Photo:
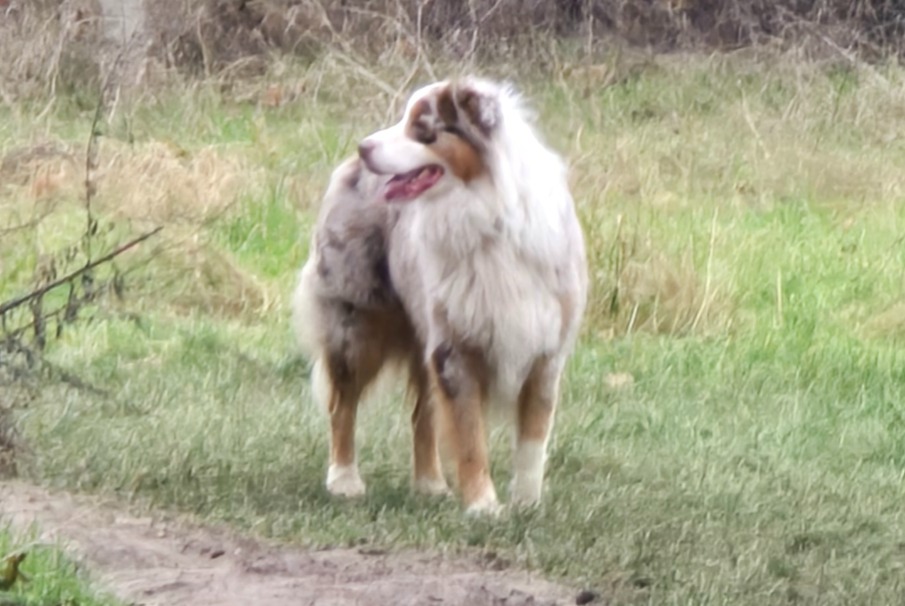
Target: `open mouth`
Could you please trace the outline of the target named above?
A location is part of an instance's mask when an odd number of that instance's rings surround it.
[[[443,168],[438,165],[427,165],[405,173],[395,175],[385,184],[385,199],[389,202],[402,202],[414,199],[437,183],[444,173]]]

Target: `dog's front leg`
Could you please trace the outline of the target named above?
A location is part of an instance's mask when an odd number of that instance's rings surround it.
[[[438,447],[435,403],[431,397],[430,381],[420,355],[411,362],[410,379],[410,389],[414,392],[416,400],[411,419],[413,435],[413,479],[414,489],[420,493],[430,495],[444,495],[450,492],[443,474]]]
[[[511,488],[511,498],[513,503],[524,505],[535,505],[541,498],[543,485],[547,443],[552,430],[558,398],[560,378],[563,368],[562,359],[544,356],[536,361],[519,395],[513,464],[514,470]]]
[[[479,355],[462,346],[444,340],[431,354],[431,374],[440,405],[446,417],[446,424],[456,458],[459,489],[467,513],[497,513],[500,507],[490,473],[484,420],[483,401],[487,390],[486,365]]]

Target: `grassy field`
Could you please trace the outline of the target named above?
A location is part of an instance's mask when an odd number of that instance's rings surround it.
[[[899,604],[905,592],[905,143],[905,73],[901,68],[807,63],[790,58],[678,56],[627,63],[625,59],[518,80],[538,113],[542,132],[571,162],[574,191],[589,241],[593,290],[584,336],[569,370],[552,448],[544,507],[491,520],[464,518],[456,502],[416,498],[409,491],[409,418],[395,393],[365,408],[360,426],[361,466],[370,494],[360,502],[333,501],[324,490],[326,421],[308,402],[307,364],[294,353],[288,327],[288,296],[307,251],[308,230],[330,169],[362,136],[386,122],[404,71],[364,72],[322,61],[306,68],[281,63],[268,77],[225,88],[218,83],[171,86],[124,104],[104,123],[94,207],[112,243],[149,226],[166,225],[161,236],[120,262],[134,264],[123,300],[107,299],[49,345],[51,362],[106,393],[51,384],[14,417],[30,449],[21,466],[52,485],[117,494],[151,506],[176,508],[260,534],[313,545],[373,544],[441,549],[483,548],[567,582],[596,588],[614,604]],[[0,144],[6,153],[49,140],[68,145],[74,156],[48,155],[0,187],[0,225],[46,215],[36,227],[0,237],[0,299],[23,291],[46,255],[79,239],[84,223],[81,180],[92,113],[59,103],[48,112],[28,107],[0,108]],[[504,496],[508,475],[506,434],[494,433],[495,476]]]

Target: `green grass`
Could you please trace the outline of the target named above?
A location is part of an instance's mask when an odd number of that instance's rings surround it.
[[[118,602],[93,590],[75,564],[67,559],[59,548],[38,543],[23,536],[16,535],[5,529],[0,527],[0,557],[4,560],[9,555],[25,552],[26,557],[18,569],[26,576],[27,581],[18,580],[7,592],[0,591],[0,604],[15,606],[112,606]],[[0,569],[4,565],[0,561]]]
[[[215,292],[231,280],[247,280],[264,294],[240,313],[211,313],[207,306],[186,304],[180,293],[199,286],[190,263],[157,290],[133,273],[141,297],[125,301],[138,320],[111,304],[52,344],[50,359],[73,374],[110,392],[108,397],[50,384],[35,404],[18,412],[18,422],[33,451],[30,463],[35,476],[62,486],[121,495],[152,506],[176,508],[260,534],[312,545],[378,544],[443,549],[489,548],[552,576],[597,588],[615,604],[898,604],[905,591],[905,306],[905,171],[905,72],[898,68],[796,63],[787,58],[682,57],[624,70],[610,87],[595,86],[582,71],[523,81],[549,140],[571,159],[573,188],[588,238],[594,289],[583,338],[570,367],[551,451],[544,507],[487,521],[464,518],[456,502],[421,498],[410,494],[407,414],[396,393],[367,405],[360,422],[360,460],[370,494],[360,502],[334,501],[325,492],[326,421],[308,402],[307,364],[295,355],[289,334],[287,299],[304,256],[316,200],[337,160],[353,149],[355,139],[384,121],[388,97],[361,78],[338,71],[292,105],[270,109],[220,96],[202,86],[135,107],[128,122],[139,140],[175,142],[189,158],[211,148],[242,159],[247,169],[221,214],[188,227],[175,221],[167,229],[196,236],[236,272],[209,276],[201,287]],[[508,478],[506,435],[494,433],[495,477],[504,497]],[[60,243],[79,234],[61,221],[49,238]],[[632,375],[631,387],[607,386],[616,372]],[[79,215],[78,203],[64,200],[55,213]],[[6,204],[22,204],[24,192],[8,188]],[[21,126],[8,131],[11,142],[28,136]],[[313,79],[320,74],[304,70],[293,77]],[[386,80],[403,79],[388,66]],[[169,261],[152,259],[148,272]]]

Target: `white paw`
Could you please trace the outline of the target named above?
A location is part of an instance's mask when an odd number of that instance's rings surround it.
[[[494,491],[491,489],[482,496],[467,506],[465,513],[469,516],[482,516],[497,517],[502,513],[503,509],[498,500]]]
[[[414,480],[413,487],[416,493],[432,496],[444,496],[450,494],[450,490],[444,478],[421,477]]]
[[[344,497],[359,497],[364,495],[366,490],[365,485],[360,476],[356,465],[345,466],[331,465],[328,470],[326,485],[327,489],[331,494]]]
[[[521,506],[529,506],[537,504],[541,498],[544,476],[544,465],[546,457],[546,447],[544,442],[524,440],[516,446],[513,463],[514,472],[510,488],[510,499],[512,503]]]
[[[514,505],[523,506],[532,506],[537,504],[541,499],[543,483],[543,474],[538,474],[516,473],[512,480],[510,494],[510,500]]]

